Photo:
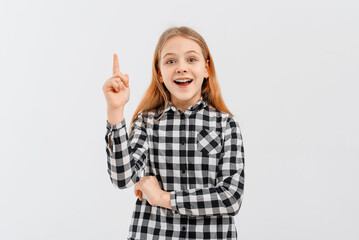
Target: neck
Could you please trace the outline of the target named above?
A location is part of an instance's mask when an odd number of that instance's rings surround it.
[[[197,103],[201,97],[200,95],[199,97],[191,99],[190,99],[186,101],[180,100],[182,101],[175,99],[177,98],[172,97],[171,100],[172,104],[178,109],[184,112],[191,106]]]

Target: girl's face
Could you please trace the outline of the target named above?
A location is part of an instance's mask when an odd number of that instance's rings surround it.
[[[208,60],[205,61],[201,48],[196,42],[187,38],[177,36],[167,40],[162,49],[159,64],[160,73],[159,74],[161,83],[164,83],[171,95],[171,101],[174,105],[174,106],[183,111],[187,110],[187,108],[197,103],[201,96],[201,90],[203,79],[209,77],[209,71]]]

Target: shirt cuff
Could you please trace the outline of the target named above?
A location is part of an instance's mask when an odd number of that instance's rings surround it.
[[[176,195],[175,191],[171,191],[170,194],[170,199],[172,211],[173,214],[179,214],[179,213],[176,202]]]
[[[126,123],[124,118],[120,123],[113,125],[111,125],[106,119],[106,128],[110,131],[114,130],[115,131],[120,129],[124,127],[125,127]]]

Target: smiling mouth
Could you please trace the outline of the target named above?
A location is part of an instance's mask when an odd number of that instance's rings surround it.
[[[186,79],[182,80],[174,80],[175,83],[180,86],[186,86],[190,84],[193,80],[194,79]]]

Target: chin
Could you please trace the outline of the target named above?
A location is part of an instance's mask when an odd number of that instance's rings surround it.
[[[189,95],[185,94],[186,95],[176,96],[176,98],[182,101],[186,101],[185,102],[193,100],[195,98],[197,98],[197,96],[193,94]]]

